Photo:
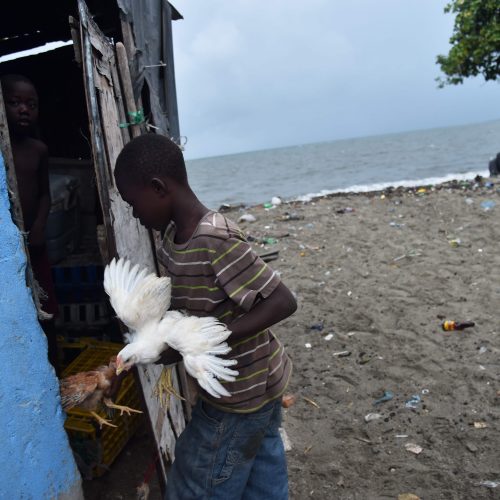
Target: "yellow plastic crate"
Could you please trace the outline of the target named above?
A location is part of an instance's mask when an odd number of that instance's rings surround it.
[[[143,415],[135,413],[120,416],[120,412],[114,410],[111,419],[104,408],[97,412],[101,417],[109,419],[117,428],[105,426],[100,430],[98,424],[87,411],[76,409],[68,410],[65,427],[78,464],[83,475],[87,477],[98,477],[105,473],[134,433],[142,421]],[[111,356],[116,355],[123,346],[119,344],[107,342],[101,342],[90,339],[85,339],[86,349],[63,371],[62,378],[81,372],[91,370],[108,363]],[[114,403],[141,410],[141,398],[133,376],[129,374],[124,379],[117,397]]]

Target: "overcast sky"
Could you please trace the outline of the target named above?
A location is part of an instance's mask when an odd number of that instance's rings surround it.
[[[492,120],[500,118],[500,84],[485,82],[479,77],[461,86],[438,89],[435,79],[440,74],[435,55],[448,52],[454,17],[443,12],[446,0],[171,0],[185,18],[174,23],[174,44],[181,133],[188,137],[186,158],[195,158],[329,140]]]

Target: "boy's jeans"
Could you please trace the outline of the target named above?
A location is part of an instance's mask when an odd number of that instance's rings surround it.
[[[193,411],[191,420],[177,441],[175,450],[176,456],[168,477],[166,500],[286,500],[288,496],[288,482],[285,452],[279,432],[281,421],[281,399],[271,402],[255,413],[247,414],[238,414],[223,412],[204,402],[200,398]]]

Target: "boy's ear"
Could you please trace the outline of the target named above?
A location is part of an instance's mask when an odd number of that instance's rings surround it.
[[[151,179],[151,186],[155,192],[156,193],[162,197],[169,193],[169,188],[167,184],[161,179],[155,177],[155,178]]]

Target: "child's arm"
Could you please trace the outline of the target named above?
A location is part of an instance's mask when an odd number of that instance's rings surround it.
[[[39,194],[37,215],[29,233],[28,241],[33,246],[42,246],[45,242],[45,228],[51,204],[48,169],[48,151],[46,146],[41,142],[38,146],[40,149],[40,160],[38,172],[38,192]]]
[[[272,293],[266,298],[261,301],[247,313],[229,324],[228,328],[232,331],[231,339],[235,340],[244,338],[261,331],[279,322],[293,314],[297,308],[296,300],[288,288],[281,282]]]

